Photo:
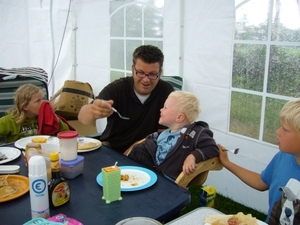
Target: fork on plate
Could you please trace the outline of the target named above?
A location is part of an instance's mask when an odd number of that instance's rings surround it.
[[[235,154],[238,154],[239,150],[239,148],[237,148],[233,150],[223,149],[223,151],[229,151]]]
[[[7,156],[4,154],[0,152],[0,161],[3,160],[7,159]]]

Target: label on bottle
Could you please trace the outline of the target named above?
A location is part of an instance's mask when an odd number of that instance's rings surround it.
[[[43,179],[30,180],[30,186],[31,186],[30,190],[31,210],[32,218],[42,217],[43,218],[47,218],[50,216],[49,211],[49,206],[47,192],[48,192],[48,188],[44,175]]]
[[[51,161],[51,170],[55,172],[60,171],[60,163],[57,159],[57,161]]]
[[[61,182],[55,187],[54,188],[52,192],[52,202],[55,207],[60,206],[68,202],[70,198],[70,190],[69,186],[67,182]]]

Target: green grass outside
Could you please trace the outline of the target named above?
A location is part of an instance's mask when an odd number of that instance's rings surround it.
[[[260,220],[263,221],[267,218],[265,214],[258,211],[249,207],[243,205],[223,196],[219,194],[218,193],[215,199],[215,206],[214,208],[224,213],[225,214],[235,214],[239,212],[243,212],[245,214],[252,214],[253,217],[255,217]],[[199,207],[200,199],[200,195],[201,187],[190,187],[189,190],[191,194],[191,203],[181,211],[181,215],[183,215]]]
[[[249,94],[236,92],[232,92],[231,100],[230,125],[230,131],[234,133],[240,134],[251,138],[258,139],[260,135],[260,123],[263,122],[263,137],[262,141],[264,141],[272,144],[276,144],[276,131],[280,125],[280,120],[279,115],[281,109],[287,101],[278,99],[266,98],[266,103],[264,108],[262,110],[262,97]],[[263,110],[265,114],[264,120],[261,121],[261,111]]]

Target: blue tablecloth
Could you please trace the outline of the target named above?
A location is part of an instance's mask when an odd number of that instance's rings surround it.
[[[118,166],[142,166],[137,163],[117,152],[103,146],[96,150],[79,154],[84,156],[84,169],[82,174],[73,179],[69,180],[71,191],[71,198],[70,202],[58,208],[49,210],[51,216],[61,213],[78,220],[86,225],[104,224],[112,225],[126,218],[133,217],[147,217],[155,219],[161,222],[167,222],[179,216],[180,210],[184,208],[190,201],[190,193],[162,175],[157,173],[158,178],[156,183],[152,186],[146,189],[132,192],[122,192],[122,200],[106,204],[102,197],[103,193],[102,188],[96,181],[97,175],[101,172],[101,168],[112,165],[118,160]],[[31,220],[30,198],[28,193],[16,199],[6,202],[0,204],[0,225],[6,225],[8,224],[19,225]],[[23,156],[20,157],[4,165],[20,165],[20,175],[27,176],[27,169],[24,164]]]

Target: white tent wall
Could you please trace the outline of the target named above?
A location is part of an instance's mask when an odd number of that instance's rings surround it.
[[[28,12],[27,1],[11,0],[13,1],[0,1],[0,15],[1,13],[0,22],[0,57],[1,67],[20,67],[24,65],[28,65],[30,63],[29,54],[29,39],[28,16]]]
[[[201,101],[202,107],[202,112],[199,119],[208,122],[215,135],[216,141],[231,149],[240,147],[240,153],[236,155],[228,155],[234,162],[256,172],[260,173],[278,150],[276,146],[270,145],[248,138],[229,133],[230,102],[233,49],[233,41],[235,25],[235,15],[234,0],[164,0],[164,52],[165,56],[164,71],[165,75],[181,75],[184,81],[183,89],[195,93]],[[109,0],[72,0],[71,9],[61,50],[60,48],[69,8],[69,0],[32,0],[28,1],[10,0],[0,0],[0,11],[1,15],[0,24],[0,67],[8,68],[30,66],[40,67],[46,70],[50,77],[54,67],[54,76],[50,84],[50,95],[59,89],[68,78],[90,83],[96,95],[110,80],[110,33]],[[217,172],[210,172],[208,179],[205,184],[215,186],[220,194],[263,212],[267,212],[268,204],[267,192],[261,193],[247,186],[225,169]],[[50,20],[52,14],[52,27]]]
[[[109,1],[105,0],[76,0],[74,3],[74,11],[77,29],[76,33],[76,55],[77,59],[76,64],[77,64],[76,79],[84,82],[88,82],[92,85],[95,95],[96,95],[100,92],[102,88],[110,82],[110,28],[109,5]]]
[[[53,69],[54,69],[53,77],[49,85],[50,96],[62,86],[65,80],[70,79],[74,79],[93,84],[94,93],[98,93],[110,80],[109,71],[109,41],[110,34],[109,1],[105,0],[96,0],[86,1],[80,0],[72,1],[69,17],[68,16],[69,5],[70,1],[66,0],[57,1],[45,0],[17,1],[19,0],[0,0],[0,7],[1,19],[0,27],[1,31],[0,38],[0,55],[1,67],[7,68],[31,66],[40,67],[46,70],[50,81]]]
[[[51,4],[56,2],[48,1],[31,0],[33,1],[3,0],[0,3],[1,22],[0,25],[1,32],[0,41],[0,55],[1,67],[7,68],[28,67],[26,66],[40,67],[47,71],[50,80],[52,69],[54,68],[56,59],[58,54],[63,33],[68,9],[68,1],[59,1],[59,4]],[[49,89],[50,95],[62,85],[64,80],[73,78],[71,73],[72,67],[72,56],[71,45],[72,33],[67,30],[59,57],[59,61],[55,68],[55,79],[52,78]],[[50,15],[52,18],[53,30],[50,21]],[[68,25],[70,28],[70,21]]]
[[[277,150],[275,146],[260,143],[254,140],[236,135],[228,132],[229,128],[231,83],[232,73],[233,43],[235,24],[235,15],[234,0],[228,0],[221,1],[215,0],[209,1],[201,0],[184,1],[184,10],[183,63],[183,75],[184,82],[183,89],[195,93],[201,101],[202,112],[199,119],[208,122],[215,135],[216,142],[220,143],[228,148],[233,149],[240,146],[240,151],[238,155],[229,154],[230,159],[234,162],[256,172],[260,173],[265,167]],[[205,184],[215,186],[218,192],[236,201],[265,213],[268,211],[268,192],[260,192],[249,187],[225,169],[221,171],[211,171]],[[166,67],[171,64],[166,61]]]

